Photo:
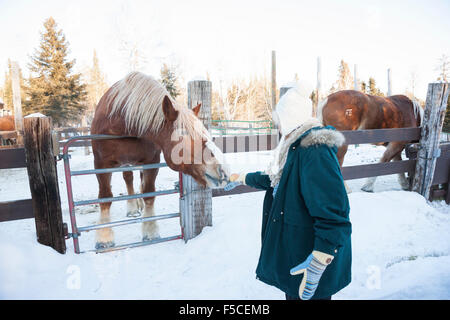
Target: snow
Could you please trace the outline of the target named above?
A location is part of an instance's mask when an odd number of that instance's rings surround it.
[[[181,240],[102,254],[88,253],[77,255],[73,253],[73,241],[67,241],[67,253],[63,256],[50,248],[37,243],[33,218],[0,223],[0,299],[285,299],[282,292],[255,279],[255,271],[259,256],[261,215],[264,192],[213,198],[213,226],[205,228],[199,236],[186,243]],[[395,175],[380,177],[375,184],[375,193],[360,192],[364,179],[346,181],[353,191],[349,196],[351,209],[350,218],[353,226],[352,243],[352,283],[333,297],[333,299],[450,299],[450,207],[443,201],[428,203],[419,194],[402,191]],[[0,201],[30,198],[28,179],[25,169],[0,170]],[[263,170],[269,161],[271,152],[225,154],[233,172]],[[352,165],[377,162],[385,147],[362,145],[349,149],[344,165]],[[75,201],[96,198],[98,190],[95,176],[73,177]],[[140,224],[115,228],[116,244],[140,241]],[[159,196],[155,204],[157,214],[178,212],[178,195]],[[72,153],[71,164],[72,170],[93,168],[93,156],[84,156],[84,148],[78,148]],[[77,220],[79,226],[97,223],[96,206],[77,207]],[[156,182],[157,190],[171,188],[179,176],[168,168],[161,168]],[[62,162],[58,162],[58,173],[64,220],[70,227]],[[160,222],[161,237],[180,233],[179,220],[171,219]],[[111,208],[113,220],[125,219],[126,203],[116,201]],[[82,233],[80,240],[82,250],[94,249],[95,232]],[[126,191],[121,174],[114,174],[112,182],[114,196]],[[134,185],[138,191],[139,178],[136,171]]]
[[[31,114],[24,117],[24,118],[39,117],[47,117],[41,113],[33,113]]]
[[[207,78],[204,76],[200,75],[196,75],[192,77],[190,81],[207,81]]]

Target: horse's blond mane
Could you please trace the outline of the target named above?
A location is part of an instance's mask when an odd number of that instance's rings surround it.
[[[417,100],[413,99],[412,98],[413,107],[416,120],[419,114],[420,120],[420,125],[422,125],[423,121],[424,111],[420,104]]]
[[[126,127],[129,132],[135,130],[140,137],[148,131],[155,134],[161,131],[165,121],[165,117],[162,108],[162,103],[165,96],[169,97],[175,109],[179,112],[178,117],[174,124],[175,128],[182,131],[194,139],[205,138],[209,137],[208,132],[192,111],[187,108],[176,103],[165,88],[156,80],[152,77],[139,72],[132,72],[124,78],[113,85],[110,90],[107,102],[109,106],[109,118],[119,114],[123,116],[125,120]]]

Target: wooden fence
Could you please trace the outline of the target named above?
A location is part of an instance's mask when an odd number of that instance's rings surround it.
[[[406,150],[407,159],[400,161],[349,166],[343,166],[342,171],[344,180],[348,180],[402,173],[407,173],[411,178],[414,174],[416,163],[417,148],[416,144],[411,144]],[[400,129],[386,129],[351,131],[341,131],[346,139],[348,145],[357,144],[375,143],[397,141],[419,141],[421,133],[421,128],[402,128]],[[216,145],[225,153],[250,152],[271,150],[275,148],[278,143],[278,134],[266,135],[219,137],[213,138]],[[450,143],[443,143],[441,147],[441,154],[437,161],[433,182],[433,188],[431,199],[438,197],[446,196],[449,202],[448,187],[450,169]],[[0,203],[0,221],[34,217],[31,210],[31,199]],[[26,168],[25,153],[24,148],[8,148],[0,151],[0,169],[19,168]],[[260,191],[247,186],[240,186],[227,192],[222,189],[212,189],[212,197]],[[74,128],[61,130],[61,146],[66,138],[65,134],[75,134],[87,128]],[[89,145],[88,143],[79,143],[73,143],[79,147]]]
[[[342,173],[345,180],[356,179],[402,173],[408,173],[409,177],[414,177],[413,189],[419,187],[426,190],[425,197],[431,199],[444,196],[448,204],[450,200],[450,143],[437,144],[443,122],[444,100],[446,105],[448,94],[448,84],[430,84],[429,91],[437,94],[427,95],[427,104],[424,120],[431,119],[421,128],[382,129],[374,130],[342,131],[348,145],[354,144],[379,143],[397,141],[410,141],[414,142],[407,148],[407,160],[384,163],[379,163],[342,167]],[[0,222],[25,218],[38,217],[53,221],[42,203],[36,200],[40,191],[31,182],[34,178],[30,178],[30,189],[34,192],[33,199],[18,200],[0,203]],[[254,135],[223,137],[214,137],[215,144],[225,153],[246,152],[272,150],[278,143],[278,134],[270,135]],[[23,147],[7,148],[0,151],[0,169],[17,168],[27,167],[30,176],[30,170],[39,173],[45,181],[47,172],[33,168],[34,163],[26,161],[26,153],[31,154],[45,151],[37,150],[37,144],[29,143],[26,151]],[[69,136],[84,134],[88,133],[89,128],[83,128],[63,128],[54,130],[52,142],[51,144],[46,137],[47,145],[53,145],[57,140],[61,147]],[[240,186],[228,192],[221,189],[211,190],[209,198],[213,197],[260,191],[246,186]],[[198,92],[193,89],[193,96],[199,95],[195,99],[191,98],[193,105],[199,101],[210,99],[208,86],[202,83]],[[53,168],[55,148],[51,153],[47,149],[45,156],[49,159],[48,168]],[[424,179],[418,177],[418,171],[425,169]],[[74,146],[89,146],[84,140]],[[435,147],[428,149],[429,145],[428,141],[432,141]],[[27,119],[30,124],[30,133],[33,127],[31,119]],[[426,185],[416,184],[428,180]],[[194,188],[189,193],[193,194],[198,190]],[[204,203],[196,207],[204,208]],[[25,141],[30,141],[31,132],[29,138]],[[435,97],[429,99],[429,95]],[[424,149],[428,150],[424,155]],[[62,226],[58,222],[58,228]],[[425,161],[426,166],[422,166]]]
[[[421,128],[401,128],[399,129],[382,129],[370,130],[348,131],[341,131],[346,139],[346,144],[350,145],[355,144],[361,144],[376,143],[398,141],[419,141],[421,133]],[[342,167],[342,173],[344,180],[348,180],[402,173],[408,173],[410,177],[413,175],[416,163],[416,159],[407,159],[409,160],[381,163],[377,163],[361,165],[348,166]],[[234,189],[227,192],[221,189],[213,189],[213,197],[226,195],[237,194],[260,191],[260,190],[252,188],[248,186],[239,186]],[[247,148],[247,144],[239,143],[239,139],[243,139],[243,137],[233,137],[233,139],[240,147],[235,147],[231,150],[226,148],[222,148],[223,153],[234,152],[243,152],[256,151],[249,148]],[[273,141],[277,138],[266,136],[258,136],[263,140]],[[275,146],[268,143],[266,148],[258,149],[258,151],[269,150]],[[230,137],[227,138],[219,138],[220,140],[231,139]],[[215,142],[220,148],[220,142],[219,144],[216,138]]]
[[[33,218],[34,216],[31,199],[22,199],[20,200],[10,201],[4,202],[0,202],[0,222],[20,219]],[[25,156],[25,150],[22,146],[22,148],[11,148],[0,150],[0,169],[25,168],[27,167]]]
[[[61,148],[64,146],[64,142],[69,138],[74,136],[83,135],[87,135],[90,131],[90,127],[66,127],[62,128],[54,128],[54,135],[59,144]],[[17,147],[15,143],[17,136],[17,131],[0,131],[0,149],[5,148],[12,148]],[[77,147],[90,146],[90,141],[78,141],[74,143],[73,142],[72,146]],[[8,140],[12,141],[14,143],[10,145],[5,142]]]

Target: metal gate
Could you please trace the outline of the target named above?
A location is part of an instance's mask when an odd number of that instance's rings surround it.
[[[101,224],[78,227],[76,222],[75,207],[80,206],[101,203],[119,201],[158,196],[179,193],[181,198],[183,194],[183,188],[181,174],[179,172],[179,184],[172,189],[138,194],[78,201],[73,201],[72,182],[72,176],[131,171],[167,167],[166,163],[149,164],[123,167],[72,171],[70,168],[70,156],[68,153],[69,147],[79,140],[102,140],[113,139],[136,138],[127,136],[98,135],[75,136],[68,139],[64,146],[62,154],[60,156],[64,161],[64,165],[70,217],[72,233],[68,232],[66,223],[65,228],[66,239],[73,238],[74,248],[75,253],[92,252],[105,252],[147,245],[184,238],[180,212],[176,213],[122,220]],[[173,236],[146,241],[135,242],[102,249],[89,250],[80,252],[79,243],[79,238],[82,232],[86,232],[94,230],[150,221],[166,219],[180,218],[180,222],[181,234]]]

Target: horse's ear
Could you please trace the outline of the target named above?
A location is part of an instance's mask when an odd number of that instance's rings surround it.
[[[203,104],[199,103],[199,104],[191,110],[194,112],[195,116],[197,116],[197,118],[200,111],[201,105]]]
[[[163,100],[162,106],[164,115],[167,120],[172,122],[176,120],[178,116],[178,111],[174,108],[170,99],[168,96],[165,96]]]

